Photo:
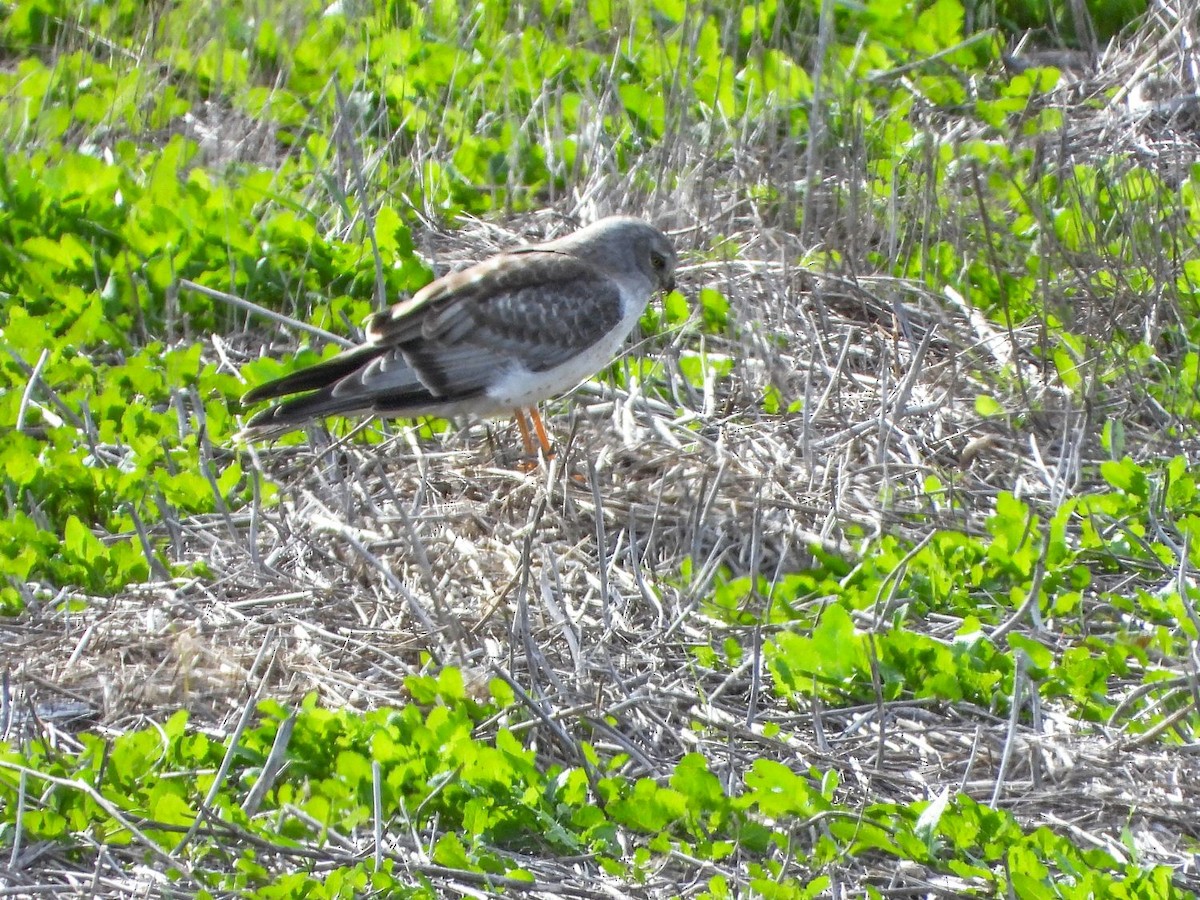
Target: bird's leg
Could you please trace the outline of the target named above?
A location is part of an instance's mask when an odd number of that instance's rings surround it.
[[[528,457],[536,461],[536,450],[533,444],[528,425],[525,418],[524,410],[520,409],[515,409],[513,416],[520,430],[525,452]]]
[[[529,412],[543,452],[544,458],[549,461],[555,455],[542,420],[536,407],[530,407]]]

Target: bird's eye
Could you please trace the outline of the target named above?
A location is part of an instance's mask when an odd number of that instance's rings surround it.
[[[652,252],[650,257],[652,266],[654,269],[660,271],[664,269],[666,265],[665,257],[656,252]]]

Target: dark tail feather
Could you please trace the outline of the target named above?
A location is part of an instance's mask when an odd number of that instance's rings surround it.
[[[334,398],[331,394],[332,387],[292,398],[254,414],[238,434],[239,438],[246,441],[270,439],[295,429],[314,419],[337,414],[351,415],[371,411],[359,405],[348,404],[345,399]]]
[[[378,346],[366,345],[348,350],[330,359],[253,388],[241,397],[244,405],[290,394],[330,387],[339,380],[359,368],[380,352]],[[268,410],[255,416],[251,423],[256,419],[272,411]],[[283,403],[278,409],[288,405]]]

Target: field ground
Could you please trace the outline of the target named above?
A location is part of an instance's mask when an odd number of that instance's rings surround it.
[[[4,896],[1189,897],[1200,888],[1199,654],[1200,452],[1200,20],[1185,0],[1159,4],[1082,67],[1037,68],[1035,51],[942,0],[910,10],[804,18],[809,5],[749,7],[741,18],[664,2],[606,22],[603,9],[390,4],[388,15],[345,9],[115,4],[83,14],[46,2],[11,3],[3,22],[0,298],[6,360],[0,459],[8,524],[0,641],[0,891]],[[632,349],[601,376],[545,408],[558,453],[532,470],[518,465],[513,423],[327,422],[270,445],[235,444],[243,389],[329,349],[294,322],[354,337],[364,314],[449,268],[616,211],[644,215],[672,233],[683,261],[678,294],[652,304]],[[246,299],[249,313],[192,285]]]

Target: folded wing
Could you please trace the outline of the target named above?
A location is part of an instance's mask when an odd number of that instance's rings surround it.
[[[556,367],[601,339],[621,322],[620,287],[581,258],[550,251],[532,252],[501,256],[433,282],[409,300],[371,318],[367,325],[369,343],[249,391],[243,399],[248,403],[305,392],[253,416],[246,430],[285,430],[317,416],[373,412],[390,415],[453,413],[453,405],[482,395],[499,374],[519,368],[535,373]]]

